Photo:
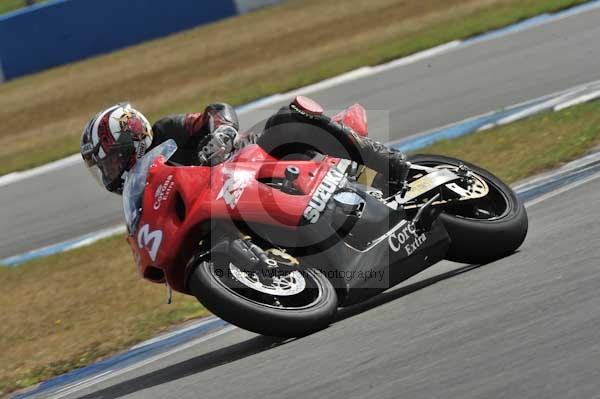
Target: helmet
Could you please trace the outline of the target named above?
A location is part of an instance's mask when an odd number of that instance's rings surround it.
[[[95,179],[108,190],[115,193],[121,194],[126,172],[132,168],[138,159],[143,156],[152,143],[152,129],[150,124],[143,114],[136,110],[129,103],[120,103],[101,112],[91,119],[84,129],[82,134],[80,150],[85,163]]]

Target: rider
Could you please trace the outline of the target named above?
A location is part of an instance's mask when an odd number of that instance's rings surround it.
[[[127,103],[117,104],[99,113],[90,120],[84,129],[81,140],[81,153],[87,167],[106,189],[117,194],[121,194],[126,174],[147,151],[169,139],[173,139],[179,148],[169,161],[183,165],[215,165],[226,160],[237,150],[250,143],[256,142],[263,147],[271,147],[272,151],[285,147],[289,150],[301,149],[310,143],[310,147],[335,156],[350,158],[385,175],[399,176],[402,181],[408,168],[403,154],[366,137],[360,136],[350,128],[325,116],[320,105],[305,97],[298,97],[287,106],[283,107],[269,119],[261,133],[255,136],[238,134],[239,126],[238,118],[232,106],[222,103],[209,104],[202,113],[171,115],[158,120],[152,127],[143,114]],[[279,144],[283,140],[287,140],[287,146]],[[335,142],[337,146],[326,143]]]

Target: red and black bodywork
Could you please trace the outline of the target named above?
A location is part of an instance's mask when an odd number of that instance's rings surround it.
[[[356,302],[397,284],[444,258],[449,244],[449,238],[441,222],[436,221],[427,232],[416,232],[402,208],[392,209],[370,193],[370,187],[358,183],[355,178],[358,169],[355,163],[328,156],[318,155],[308,160],[276,160],[255,143],[246,147],[229,160],[215,167],[191,166],[169,166],[162,157],[157,158],[149,169],[141,206],[142,212],[128,239],[141,274],[144,278],[156,283],[166,283],[176,291],[189,293],[186,283],[187,263],[208,242],[214,242],[215,232],[225,225],[239,228],[241,234],[257,237],[275,247],[289,251],[302,260],[302,264],[318,269],[332,281],[342,305]],[[348,209],[333,197],[341,192],[360,197],[360,209]],[[296,171],[293,182],[289,182],[289,169]],[[350,274],[362,278],[347,278]]]

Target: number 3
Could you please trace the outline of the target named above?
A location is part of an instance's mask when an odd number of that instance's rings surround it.
[[[148,246],[147,250],[150,257],[153,262],[156,261],[157,254],[161,244],[163,235],[161,230],[152,231],[151,233],[148,223],[139,230],[137,238],[138,245],[140,249],[146,248]]]

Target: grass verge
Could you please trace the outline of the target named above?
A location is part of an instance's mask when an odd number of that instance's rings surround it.
[[[0,15],[12,11],[22,8],[26,7],[27,5],[26,1],[24,0],[1,0],[0,5]],[[36,3],[40,3],[45,2],[48,0],[38,0],[34,2]]]
[[[209,313],[197,303],[195,298],[174,294],[174,304],[166,305],[166,290],[164,286],[145,282],[139,278],[132,260],[131,252],[122,236],[107,239],[88,247],[38,260],[15,268],[0,268],[0,307],[4,314],[0,326],[0,396],[15,389],[26,387],[48,378],[85,365],[156,335],[170,326],[192,318],[205,316]]]
[[[506,182],[513,183],[524,178],[578,158],[600,143],[600,102],[592,102],[554,113],[545,113],[519,122],[461,137],[457,139],[441,141],[419,151],[421,153],[433,153],[456,157],[479,165],[491,171]]]
[[[5,316],[0,326],[0,395],[93,362],[108,355],[113,354],[187,319],[204,316],[208,313],[192,298],[175,294],[173,305],[166,305],[164,287],[142,281],[137,275],[130,252],[122,237],[108,239],[88,247],[42,259],[14,268],[0,268],[0,306]],[[544,114],[510,125],[435,144],[419,152],[449,155],[470,161],[487,168],[507,181],[512,182],[578,157],[600,143],[600,103],[589,103],[555,113]]]
[[[321,80],[364,65],[373,65],[457,39],[465,38],[545,12],[551,12],[581,3],[586,0],[336,0],[325,2],[314,0],[291,0],[283,4],[84,61],[68,65],[0,85],[0,174],[33,167],[77,152],[80,132],[87,119],[104,107],[121,100],[128,99],[154,119],[167,113],[197,111],[209,101],[225,101],[236,105],[277,92],[281,92]]]

